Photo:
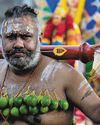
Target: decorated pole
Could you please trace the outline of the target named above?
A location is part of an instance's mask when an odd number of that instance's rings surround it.
[[[93,60],[95,50],[98,48],[100,48],[100,44],[94,45],[90,45],[87,43],[83,43],[82,45],[78,46],[61,45],[55,46],[57,45],[42,45],[40,49],[41,49],[41,53],[44,55],[51,57],[58,60],[70,60],[68,59],[78,60],[83,61],[81,62],[86,63],[92,60]],[[3,52],[0,52],[0,58],[3,58],[2,53]],[[1,51],[1,48],[0,50]]]
[[[93,60],[95,50],[98,48],[100,48],[100,44],[94,45],[90,45],[87,43],[83,43],[82,45],[78,46],[70,46],[64,45],[66,46],[62,45],[64,46],[49,46],[51,45],[45,46],[41,46],[41,51],[44,55],[60,60],[67,60],[69,59],[80,60],[84,63],[86,63],[92,60]]]

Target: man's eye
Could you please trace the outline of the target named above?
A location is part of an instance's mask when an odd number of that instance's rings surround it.
[[[32,37],[29,35],[21,35],[20,37],[24,40],[27,40]]]
[[[5,37],[8,39],[11,40],[16,40],[17,36],[15,35],[10,35]]]

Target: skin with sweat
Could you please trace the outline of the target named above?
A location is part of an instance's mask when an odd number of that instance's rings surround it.
[[[96,121],[100,121],[100,118],[97,118],[99,113],[100,112],[95,112],[96,108],[100,105],[100,101],[99,99],[88,84],[84,77],[68,65],[60,62],[58,62],[48,57],[44,56],[40,54],[40,50],[38,42],[39,38],[38,37],[38,32],[36,22],[29,16],[21,16],[23,17],[7,20],[3,25],[2,35],[3,47],[3,54],[9,65],[9,67],[4,71],[6,72],[7,70],[6,77],[4,83],[7,89],[9,97],[14,96],[15,96],[17,92],[21,89],[30,77],[32,75],[31,79],[29,82],[28,86],[27,86],[21,91],[22,95],[27,89],[27,87],[30,86],[31,90],[36,92],[37,95],[43,90],[47,89],[53,98],[54,96],[54,92],[55,92],[58,98],[61,99],[66,99],[69,103],[69,108],[67,112],[59,111],[60,112],[54,111],[45,114],[41,114],[34,118],[32,125],[72,125],[73,113],[73,109],[74,105],[78,107],[88,116]],[[28,123],[23,120],[22,121],[20,120],[21,121],[16,121],[12,124],[15,125],[28,125]],[[0,75],[0,79],[4,79],[5,75]],[[20,51],[16,51],[16,49],[21,49]],[[12,24],[11,22],[13,22],[13,26]],[[27,116],[27,118],[25,120],[29,118]]]

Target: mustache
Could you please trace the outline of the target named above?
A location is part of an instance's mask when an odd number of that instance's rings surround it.
[[[22,50],[18,50],[17,53],[19,51],[20,54],[20,52],[24,54],[25,54],[29,55],[27,54],[35,53],[39,53],[43,54],[54,53],[52,50],[35,50],[35,52],[31,51],[32,50],[20,49]],[[12,49],[14,50],[5,50],[7,51],[3,50],[3,52],[0,52],[1,56],[4,52],[5,55],[10,56],[15,54],[16,52],[16,49]]]
[[[14,48],[10,50],[7,50],[5,51],[6,55],[11,56],[17,53],[22,53],[27,55],[31,55],[29,54],[33,53],[33,51],[25,49],[26,48]]]

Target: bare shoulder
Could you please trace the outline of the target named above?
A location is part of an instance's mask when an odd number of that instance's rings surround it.
[[[69,89],[69,90],[73,87],[75,87],[79,85],[80,82],[81,84],[81,81],[85,80],[85,79],[82,73],[80,73],[75,69],[71,66],[65,62],[61,61],[54,60],[50,58],[46,59],[46,62],[47,60],[46,65],[44,69],[43,68],[42,77],[43,80],[45,76],[45,80],[54,81],[58,83],[59,85],[62,84],[63,84],[63,85],[65,89]],[[48,60],[50,61],[47,61]]]
[[[63,82],[63,80],[66,81],[70,79],[72,79],[72,74],[74,74],[76,72],[73,67],[66,63],[62,61],[55,60],[48,57],[44,57],[43,62],[44,65],[43,66],[42,76],[48,76],[49,79],[49,76],[51,80],[53,78],[54,79],[58,79],[58,80],[62,79]]]
[[[43,56],[42,64],[43,62],[45,65],[46,66],[50,64],[55,64],[55,66],[56,66],[60,69],[63,69],[63,72],[65,68],[65,71],[70,71],[74,70],[74,68],[65,62],[64,62],[60,60],[61,61],[57,60],[56,60],[52,58],[45,56]],[[52,65],[51,66],[52,68]],[[62,70],[60,70],[60,71],[61,71]]]
[[[0,64],[7,64],[7,61],[4,59],[0,59]]]
[[[4,59],[0,59],[0,70],[2,70],[2,69],[7,67],[8,65],[7,61]]]
[[[2,81],[5,75],[7,68],[8,64],[6,60],[2,59],[0,59],[0,83],[2,83]]]

